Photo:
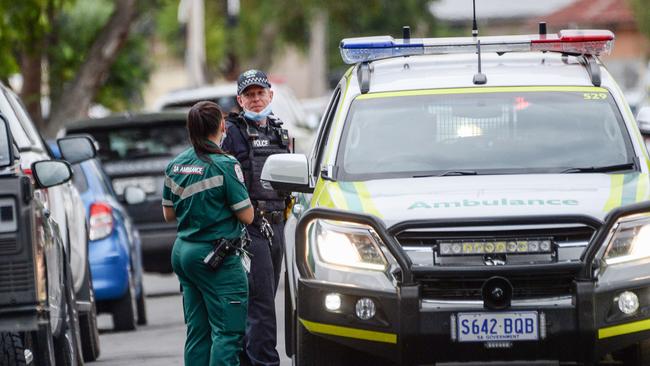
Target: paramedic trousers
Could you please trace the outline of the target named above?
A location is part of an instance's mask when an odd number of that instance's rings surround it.
[[[220,267],[215,272],[202,262],[213,246],[208,242],[190,242],[177,238],[172,251],[172,266],[179,279],[183,293],[183,306],[187,331],[183,362],[188,366],[226,366],[239,365],[239,355],[242,350],[248,302],[248,286],[247,277],[239,256],[233,254],[226,257]]]

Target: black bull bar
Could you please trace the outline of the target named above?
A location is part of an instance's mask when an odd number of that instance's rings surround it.
[[[495,267],[459,266],[451,268],[444,268],[429,266],[413,268],[410,258],[395,238],[396,234],[408,229],[458,227],[518,225],[573,224],[578,223],[593,228],[595,232],[581,257],[580,262],[568,263],[557,263],[536,265],[536,268],[548,267],[549,270],[556,269],[568,269],[573,268],[576,272],[576,281],[594,281],[594,270],[600,258],[595,258],[608,235],[621,217],[637,214],[650,213],[650,200],[639,203],[620,207],[609,212],[603,221],[587,215],[540,215],[512,217],[493,217],[413,220],[404,221],[387,228],[377,216],[318,207],[310,209],[304,213],[297,224],[296,233],[296,260],[301,276],[306,277],[312,277],[311,269],[307,265],[308,261],[306,248],[307,238],[307,226],[316,219],[336,220],[368,225],[375,231],[397,262],[401,270],[400,285],[414,285],[414,272],[438,275],[442,277],[491,271],[503,271],[503,273],[522,273],[530,270],[530,265],[512,265]]]
[[[600,249],[603,245],[621,217],[638,214],[650,213],[650,201],[639,203],[617,208],[609,212],[603,221],[587,215],[538,215],[519,217],[462,218],[448,219],[414,220],[404,221],[388,227],[377,217],[370,215],[323,208],[313,208],[305,212],[299,220],[296,230],[295,262],[302,278],[313,278],[307,255],[307,227],[313,220],[320,219],[344,221],[367,225],[374,229],[377,234],[399,265],[399,273],[394,273],[398,283],[399,313],[400,324],[398,332],[406,339],[413,334],[413,329],[417,329],[418,323],[419,286],[417,278],[424,275],[445,278],[463,275],[481,274],[488,271],[493,274],[506,275],[522,274],[531,271],[531,265],[477,266],[458,266],[450,267],[418,266],[414,268],[409,257],[396,239],[396,234],[409,229],[484,226],[566,224],[583,224],[596,230],[578,261],[542,264],[533,265],[537,271],[560,271],[564,273],[573,273],[576,289],[576,316],[580,359],[587,362],[592,362],[602,355],[603,350],[596,350],[596,314],[594,314],[595,298],[595,288],[597,280],[597,269],[601,259]],[[401,361],[407,362],[414,351],[408,341],[400,346]]]

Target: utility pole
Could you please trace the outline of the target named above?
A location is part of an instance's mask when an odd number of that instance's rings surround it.
[[[189,86],[194,87],[205,85],[207,83],[206,72],[205,26],[205,9],[204,0],[181,0],[179,5],[178,16],[179,23],[186,25],[186,38],[185,65],[189,81]]]
[[[327,27],[328,15],[325,10],[318,9],[314,15],[310,25],[309,58],[309,65],[310,73],[313,77],[310,82],[309,93],[311,97],[318,97],[324,95],[327,91],[328,87],[327,82]]]

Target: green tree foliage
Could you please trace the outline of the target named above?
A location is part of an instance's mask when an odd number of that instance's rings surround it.
[[[113,3],[109,0],[78,0],[73,4],[67,7],[57,19],[55,23],[57,46],[48,48],[50,65],[49,74],[51,96],[53,100],[57,100],[66,82],[70,81],[86,58],[89,49],[96,36],[108,19],[113,11]],[[142,100],[142,92],[148,80],[152,67],[152,60],[148,57],[150,53],[148,39],[152,32],[146,27],[146,19],[141,19],[129,36],[118,57],[111,67],[105,83],[99,90],[94,101],[116,111],[128,109],[141,105]]]
[[[646,37],[650,38],[650,0],[627,0],[630,5],[632,9],[639,29]]]
[[[65,0],[0,0],[0,79],[5,80],[11,75],[20,71],[20,53],[25,52],[34,52],[41,49],[41,41],[51,29],[48,14],[53,12],[62,7]]]
[[[81,67],[88,59],[91,47],[102,32],[117,6],[115,0],[0,0],[0,80],[6,81],[12,74],[21,73],[25,81],[22,96],[40,127],[44,127],[41,121],[39,102],[41,98],[40,92],[41,78],[32,76],[40,70],[40,59],[48,65],[46,82],[52,102],[52,109],[56,108],[65,85],[72,83]],[[141,15],[131,29],[126,42],[118,47],[119,55],[116,60],[111,59],[110,68],[98,89],[89,92],[94,96],[93,101],[100,103],[114,110],[121,110],[139,105],[142,101],[142,92],[148,79],[152,66],[148,40],[153,32],[150,11],[155,11],[162,0],[148,1],[136,0],[135,13]]]
[[[226,0],[206,1],[206,57],[209,71],[214,75],[222,75],[228,72],[233,56],[243,66],[266,67],[270,65],[272,55],[275,51],[288,44],[304,49],[308,46],[311,19],[318,12],[325,12],[328,17],[328,62],[333,69],[343,66],[337,46],[342,38],[368,35],[389,34],[401,37],[401,26],[410,25],[416,35],[434,36],[437,29],[435,21],[429,10],[430,0],[379,0],[349,1],[337,0],[329,1],[305,0],[241,0],[241,12],[236,25],[229,24],[226,14]],[[158,23],[161,33],[170,46],[179,56],[182,52],[184,39],[183,34],[175,20],[178,4],[170,1],[160,13]]]

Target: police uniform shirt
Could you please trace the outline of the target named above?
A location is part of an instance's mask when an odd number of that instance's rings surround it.
[[[193,148],[189,148],[170,162],[166,168],[162,204],[174,208],[177,220],[178,238],[190,241],[212,241],[219,238],[233,239],[240,236],[243,226],[233,213],[251,205],[249,197],[244,182],[244,178],[240,165],[234,157],[228,155],[212,154],[208,156],[212,163],[201,160],[196,154]]]

